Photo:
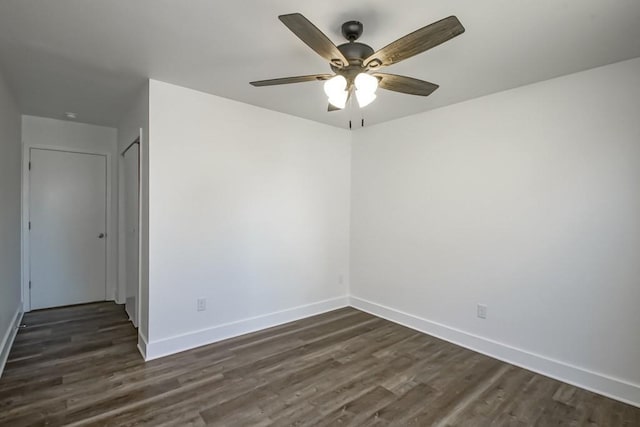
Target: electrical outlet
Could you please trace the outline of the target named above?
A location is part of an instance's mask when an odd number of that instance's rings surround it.
[[[197,311],[205,311],[206,309],[206,299],[204,298],[199,298],[197,301]]]
[[[482,319],[486,319],[487,317],[487,306],[482,304],[478,304],[477,307],[477,317]]]

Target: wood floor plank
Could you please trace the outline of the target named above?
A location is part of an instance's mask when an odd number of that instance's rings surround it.
[[[0,426],[155,426],[329,426],[342,425],[391,426],[419,425],[432,426],[640,426],[640,409],[531,372],[482,355],[349,307],[248,334],[145,363],[136,349],[137,335],[122,307],[112,303],[95,303],[29,312],[24,317],[25,328],[20,328],[0,382]]]

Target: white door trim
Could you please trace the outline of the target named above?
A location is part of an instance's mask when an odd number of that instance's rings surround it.
[[[138,242],[137,252],[138,250],[137,281],[136,310],[136,319],[130,319],[137,329],[140,323],[140,315],[141,303],[140,299],[141,291],[141,272],[142,264],[141,260],[142,254],[142,235],[141,231],[142,217],[142,199],[141,172],[142,164],[141,160],[142,152],[142,136],[143,129],[140,128],[138,137],[123,150],[119,152],[119,160],[123,159],[128,150],[137,145],[138,154],[137,171],[137,192],[138,196],[137,201],[138,222],[137,226]],[[122,303],[126,303],[126,284],[127,285],[125,264],[118,262],[118,277],[120,282],[121,274],[124,274],[124,280],[118,284],[118,297]],[[124,178],[124,162],[120,160],[118,170],[119,174],[118,203],[124,207],[124,200],[125,196],[124,185],[126,185]],[[123,232],[125,213],[119,209],[118,228],[119,236],[123,239],[119,243],[119,251],[126,255],[127,252],[125,248],[127,243],[126,236]],[[121,254],[119,254],[117,259],[121,260]],[[125,298],[122,298],[123,293]]]
[[[23,207],[22,212],[22,247],[23,251],[22,262],[22,285],[23,311],[27,312],[31,310],[31,302],[29,288],[31,259],[30,258],[29,220],[30,216],[30,178],[29,169],[30,153],[31,149],[35,149],[104,156],[106,159],[106,253],[105,257],[106,275],[105,293],[107,301],[114,299],[115,289],[113,285],[113,281],[109,280],[109,271],[111,252],[113,246],[118,241],[115,239],[116,231],[111,229],[112,213],[112,187],[111,182],[112,176],[111,165],[112,159],[111,153],[105,151],[95,150],[88,150],[65,147],[44,145],[40,144],[30,144],[23,141],[23,153],[22,176],[23,180],[22,203]]]

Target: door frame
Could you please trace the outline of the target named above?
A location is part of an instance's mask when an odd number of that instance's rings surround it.
[[[141,299],[142,249],[142,179],[141,171],[142,164],[142,127],[137,138],[122,150],[119,150],[119,160],[123,159],[127,152],[135,146],[137,146],[138,154],[137,172],[138,208],[138,227],[137,225],[138,242],[137,253],[138,251],[137,280],[136,313],[136,319],[130,319],[135,327],[138,328],[140,323]],[[126,185],[124,178],[124,161],[118,161],[119,184],[118,193],[118,231],[119,237],[118,246],[118,294],[123,303],[126,304],[126,287],[127,283],[125,266],[126,262],[120,262],[126,254],[126,246],[127,242],[124,227],[125,192],[124,185]],[[124,298],[120,297],[124,294]]]
[[[110,256],[113,246],[116,242],[115,230],[111,230],[112,212],[112,187],[111,182],[112,176],[111,165],[112,159],[110,153],[98,150],[89,150],[58,146],[54,146],[39,144],[29,144],[23,143],[23,168],[22,215],[22,282],[23,312],[31,311],[31,298],[29,289],[31,262],[29,226],[30,214],[30,206],[31,180],[29,164],[30,160],[30,154],[32,149],[104,156],[106,160],[106,182],[105,227],[106,233],[105,272],[105,300],[113,299],[115,289],[112,289],[109,279]]]

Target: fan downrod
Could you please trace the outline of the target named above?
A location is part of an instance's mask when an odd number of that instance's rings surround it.
[[[348,21],[343,23],[341,28],[342,34],[349,42],[353,42],[361,36],[363,32],[363,24],[358,21]]]

